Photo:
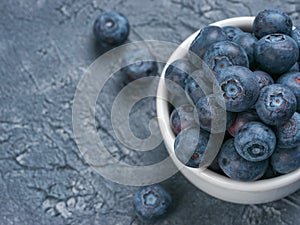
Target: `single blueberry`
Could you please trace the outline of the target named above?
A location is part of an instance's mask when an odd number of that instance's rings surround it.
[[[228,128],[228,132],[229,132],[231,136],[235,137],[235,136],[242,126],[247,123],[253,121],[259,121],[258,115],[257,114],[255,110],[249,110],[242,112],[238,113],[236,118],[232,125]]]
[[[286,35],[282,34],[271,34],[266,36],[265,36],[258,41],[255,45],[255,49],[254,53],[255,55],[255,59],[261,69],[270,74],[276,76],[286,72],[295,64],[298,59],[299,54],[299,50],[297,45],[295,41],[290,37]]]
[[[141,78],[152,76],[156,76],[158,72],[158,66],[156,61],[153,55],[149,52],[142,49],[137,49],[134,51],[127,51],[125,52],[123,57],[122,58],[122,67],[121,71],[127,76],[129,82],[132,81],[137,80]]]
[[[244,33],[240,28],[233,26],[226,26],[222,28],[226,34],[228,38],[229,41],[231,41],[238,35]]]
[[[169,65],[165,73],[166,82],[166,86],[169,92],[170,92],[175,95],[180,95],[183,91],[184,90],[186,81],[187,78],[192,71],[193,70],[192,66],[187,59],[178,59]],[[179,92],[178,88],[180,88],[180,86],[183,90]]]
[[[289,72],[285,74],[284,74],[278,78],[277,83],[287,86],[294,94],[297,100],[297,111],[300,112],[300,72]]]
[[[271,34],[278,33],[290,35],[292,30],[293,24],[291,18],[285,13],[279,10],[271,9],[266,9],[266,10],[259,12],[257,16],[255,18],[253,25],[253,31],[258,39],[259,39],[266,35]]]
[[[256,101],[258,97],[259,93],[259,85],[258,81],[254,75],[252,71],[247,68],[239,66],[232,66],[225,69],[220,73],[216,77],[222,90],[227,110],[233,112],[241,112],[246,110],[250,108]]]
[[[253,35],[249,33],[240,33],[235,36],[232,41],[235,43],[236,43],[242,47],[245,51],[248,57],[249,63],[251,68],[255,66],[254,49],[255,44],[257,40],[257,38]]]
[[[172,201],[171,195],[163,188],[159,185],[155,185],[147,186],[140,189],[134,196],[133,201],[133,205],[137,215],[142,221],[147,222],[154,222],[159,219],[165,216],[167,213]]]
[[[194,111],[194,107],[190,105],[186,104],[187,105],[181,105],[181,106],[174,109],[170,116],[170,121],[171,127],[173,131],[175,134],[176,136],[182,130],[187,128],[191,126],[195,123],[193,111]]]
[[[293,115],[296,111],[297,104],[295,96],[291,90],[285,86],[280,84],[272,84],[261,89],[259,97],[256,103],[256,110],[259,117],[263,122],[269,125],[277,125],[282,124],[288,121]]]
[[[249,122],[242,126],[236,135],[234,139],[234,144],[237,151],[240,156],[249,161],[253,161],[253,162],[265,160],[271,156],[275,149],[276,143],[276,137],[273,131],[268,127],[262,123],[258,122]]]
[[[225,32],[220,27],[214,26],[207,26],[202,29],[193,41],[191,45],[190,46],[189,50],[193,54],[189,54],[189,57],[192,63],[196,66],[198,65],[198,60],[197,56],[201,58],[203,58],[203,56],[206,51],[211,44],[221,41],[223,41],[227,40],[227,36]]]
[[[268,166],[268,159],[263,161],[253,162],[246,160],[239,155],[236,150],[234,144],[234,138],[227,140],[222,146],[220,151],[218,155],[218,162],[220,167],[225,174],[229,177],[236,180],[245,181],[253,181],[258,179],[262,177],[264,174]]]
[[[122,14],[118,12],[114,11],[110,11],[108,12],[104,12],[102,13],[96,18],[93,29],[95,37],[99,44],[104,47],[114,47],[119,45],[125,42],[127,39],[129,35],[130,30],[130,26],[127,18]]]
[[[194,114],[196,122],[199,124],[202,129],[212,133],[220,133],[225,132],[228,127],[232,124],[236,116],[236,113],[228,112],[226,112],[226,109],[222,107],[222,103],[220,103],[220,101],[215,95],[211,94],[211,95],[201,97],[197,103],[195,109]],[[211,123],[214,123],[215,127],[211,127],[214,125]]]
[[[271,157],[271,164],[274,170],[278,172],[278,173],[285,174],[289,173],[299,168],[300,168],[300,145],[296,146],[298,147],[292,148],[277,148]]]
[[[289,121],[284,124],[278,126],[276,130],[277,130],[278,147],[283,148],[290,148],[298,146],[300,146],[300,114],[296,112],[290,119]]]
[[[274,84],[274,81],[272,77],[267,73],[263,71],[257,70],[253,72],[257,79],[259,83],[260,89],[261,89],[266,86],[273,84]]]
[[[249,64],[248,57],[244,49],[239,45],[235,43],[228,41],[222,41],[211,45],[207,50],[204,55],[204,61],[208,66],[211,69],[217,73],[218,73],[231,66],[233,66],[237,65],[238,66],[249,67]]]

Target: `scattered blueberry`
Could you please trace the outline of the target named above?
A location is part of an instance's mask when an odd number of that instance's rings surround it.
[[[274,81],[272,77],[267,73],[263,71],[257,70],[253,72],[257,79],[259,83],[260,89],[261,89],[266,86],[273,84],[274,84]]]
[[[283,74],[277,81],[277,83],[287,86],[294,94],[297,100],[297,111],[300,112],[300,72],[288,72],[290,73]]]
[[[299,54],[299,50],[295,41],[290,37],[286,35],[282,34],[272,34],[265,36],[258,41],[255,46],[255,59],[261,69],[268,73],[272,75],[278,75],[287,72],[295,64],[298,59]]]
[[[282,124],[288,121],[293,115],[295,113],[297,104],[295,96],[291,90],[285,86],[280,84],[272,84],[261,89],[259,97],[256,103],[256,110],[259,117],[265,124],[272,125],[277,125]]]
[[[102,13],[97,17],[93,28],[94,34],[98,43],[104,47],[114,47],[119,45],[125,42],[127,39],[129,35],[130,30],[130,26],[128,21],[126,17],[122,14],[118,12],[114,11],[110,11],[108,12],[104,12]]]
[[[218,155],[218,162],[220,167],[225,174],[229,177],[236,180],[245,181],[253,181],[258,179],[262,177],[264,174],[268,166],[268,160],[259,161],[257,162],[253,162],[246,160],[239,155],[236,150],[234,144],[234,138],[227,140],[222,146],[220,151]]]
[[[289,173],[299,168],[300,168],[300,145],[296,146],[298,147],[292,148],[277,148],[271,157],[271,164],[274,170],[278,172],[278,173],[285,174]]]
[[[171,127],[176,136],[182,130],[187,128],[191,126],[195,123],[194,119],[194,115],[193,113],[194,109],[193,106],[189,105],[182,105],[181,107],[175,108],[171,114],[170,119],[170,121]]]
[[[152,54],[142,49],[138,49],[134,51],[127,51],[123,54],[125,54],[122,59],[122,64],[123,66],[121,70],[127,77],[129,81],[133,81],[142,78],[152,76],[156,76],[158,72],[158,66],[156,61]]]
[[[300,114],[296,112],[290,119],[288,122],[277,127],[277,133],[278,143],[278,147],[285,148],[292,148],[298,146],[300,146]]]
[[[248,57],[245,51],[242,47],[235,43],[228,41],[222,41],[214,44],[210,46],[207,50],[204,55],[204,61],[208,66],[209,68],[218,73],[231,66],[235,66],[236,65],[238,66],[249,67],[249,64]]]
[[[266,10],[259,12],[257,16],[255,18],[253,25],[253,31],[258,39],[259,39],[266,35],[277,33],[285,34],[290,35],[292,30],[293,24],[291,18],[285,13],[281,11],[273,9],[266,9]]]
[[[144,187],[139,190],[134,196],[133,200],[133,204],[137,215],[142,221],[147,222],[154,222],[159,219],[165,216],[167,213],[172,201],[171,195],[163,188],[159,185],[152,185],[150,186]]]
[[[222,28],[225,32],[227,36],[229,41],[231,41],[238,35],[242,33],[244,33],[240,28],[232,26],[226,26]]]
[[[220,73],[216,77],[222,90],[227,110],[233,112],[241,112],[250,108],[256,101],[258,97],[259,93],[259,84],[257,80],[252,71],[245,67],[237,66],[232,66],[225,69]]]
[[[234,144],[237,151],[240,156],[249,161],[261,161],[266,159],[270,157],[273,152],[274,152],[276,144],[276,137],[273,131],[268,127],[262,123],[258,122],[250,122],[243,125],[236,135],[234,139]]]

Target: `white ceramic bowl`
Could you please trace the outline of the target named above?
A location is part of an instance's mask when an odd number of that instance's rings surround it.
[[[168,102],[162,99],[168,99],[168,94],[164,80],[164,75],[167,65],[177,59],[182,58],[186,55],[189,47],[193,40],[197,35],[199,31],[197,31],[186,39],[172,55],[163,71],[161,79],[159,83],[157,95],[164,98],[157,98],[157,111],[160,129],[166,146],[174,163],[180,170],[185,177],[196,186],[203,191],[215,197],[226,201],[243,204],[253,204],[264,203],[277,200],[286,196],[300,189],[300,169],[285,175],[284,175],[270,179],[260,180],[252,182],[245,182],[237,181],[216,173],[208,169],[202,170],[195,168],[183,167],[174,154],[174,143],[175,137],[171,129],[169,119],[170,112],[169,111]],[[246,31],[251,30],[254,19],[254,17],[238,17],[220,21],[212,24],[220,27],[227,26],[236,26]]]

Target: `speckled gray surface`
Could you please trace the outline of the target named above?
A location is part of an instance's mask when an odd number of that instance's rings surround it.
[[[101,225],[140,224],[134,215],[131,199],[137,188],[124,186],[110,182],[94,172],[81,158],[73,136],[71,115],[72,103],[76,87],[84,71],[101,53],[93,38],[92,27],[95,17],[104,10],[113,8],[126,14],[132,26],[130,40],[152,39],[159,40],[166,40],[179,43],[195,30],[204,26],[211,22],[230,17],[254,15],[264,8],[280,8],[290,15],[299,24],[300,1],[294,0],[283,1],[277,0],[270,1],[202,0],[145,1],[133,0],[96,0],[92,1],[76,0],[14,0],[12,1],[0,1],[1,18],[0,23],[0,105],[0,225],[20,224],[24,225],[65,224]],[[300,224],[300,192],[275,202],[261,205],[238,205],[224,202],[209,196],[195,188],[179,173],[161,184],[174,196],[174,205],[168,217],[156,224],[212,224],[289,224],[293,225]],[[124,161],[134,164],[167,156],[163,144],[159,146],[154,158],[146,157],[141,153],[133,153],[115,140],[109,122],[110,101],[123,85],[121,78],[113,78],[102,92],[97,111],[99,122],[99,134],[106,138],[106,143],[114,154]],[[134,132],[147,135],[148,120],[155,115],[155,102],[149,98],[137,105],[132,114],[132,128]]]

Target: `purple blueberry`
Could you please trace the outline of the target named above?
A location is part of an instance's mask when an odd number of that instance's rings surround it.
[[[222,41],[211,45],[207,50],[204,55],[204,61],[208,66],[209,68],[218,73],[231,66],[238,66],[249,67],[249,64],[248,57],[244,49],[239,45],[235,43],[228,41]]]
[[[249,110],[242,112],[238,113],[236,118],[233,124],[228,128],[228,132],[229,132],[231,136],[235,137],[235,136],[242,126],[247,123],[253,121],[259,121],[259,119],[257,113],[253,110]]]
[[[297,105],[296,98],[292,91],[284,85],[278,84],[272,84],[261,89],[259,97],[256,103],[256,110],[259,117],[263,122],[269,125],[277,125],[282,124],[288,121],[292,117],[296,110]]]
[[[186,79],[192,71],[192,67],[190,63],[187,59],[178,59],[168,66],[168,67],[165,73],[166,82],[166,86],[168,89],[168,91],[175,95],[180,95],[181,92],[177,91],[180,86],[183,90],[185,87]]]
[[[202,129],[212,133],[220,133],[225,132],[228,127],[232,124],[236,116],[236,114],[231,112],[226,112],[226,109],[221,106],[220,101],[215,95],[210,95],[208,96],[204,96],[200,98],[196,105],[194,113],[196,122],[199,124]],[[212,130],[213,123],[212,125],[213,121],[216,126],[214,126]]]
[[[272,9],[268,9],[258,13],[258,14],[255,18],[253,25],[253,31],[258,39],[259,39],[266,35],[271,34],[278,33],[290,35],[292,30],[293,24],[291,18],[285,13],[279,10]]]
[[[238,35],[242,33],[244,33],[240,28],[233,26],[226,26],[222,28],[226,34],[228,38],[229,41],[231,41]]]
[[[271,164],[274,170],[278,172],[278,173],[285,174],[289,173],[299,168],[300,168],[300,145],[296,146],[298,147],[292,148],[277,148],[271,157]]]
[[[232,66],[225,69],[219,74],[216,77],[222,90],[227,110],[233,112],[241,112],[250,108],[256,101],[258,97],[259,93],[259,84],[257,80],[252,71],[245,67],[237,66]]]
[[[194,112],[194,107],[190,105],[186,104],[174,109],[170,116],[170,121],[171,127],[175,135],[177,135],[182,130],[187,128],[191,126],[195,123],[193,110]]]
[[[268,160],[259,161],[257,162],[253,162],[246,160],[239,155],[236,150],[234,144],[234,138],[227,140],[222,146],[220,151],[218,155],[218,162],[220,167],[225,174],[229,177],[236,180],[245,181],[253,181],[258,179],[262,177],[264,174],[268,166]]]
[[[270,74],[276,76],[286,72],[295,64],[298,59],[299,54],[299,50],[297,45],[295,41],[290,37],[286,35],[282,34],[272,34],[265,36],[258,41],[255,46],[255,59],[261,69]]]
[[[290,73],[283,74],[277,81],[277,83],[287,86],[294,94],[297,100],[297,111],[300,112],[300,72],[288,72]]]
[[[127,39],[129,35],[130,30],[130,26],[127,18],[122,14],[118,12],[114,11],[109,11],[111,12],[104,12],[102,13],[96,18],[93,29],[96,39],[101,46],[106,47],[112,47],[117,46],[125,42]]]
[[[242,47],[245,51],[248,57],[249,63],[252,68],[254,65],[255,60],[254,57],[254,47],[257,40],[257,38],[253,35],[249,33],[243,33],[245,32],[238,34],[234,37],[232,41],[235,43],[236,43]]]
[[[139,190],[134,196],[133,201],[133,205],[137,215],[142,221],[147,222],[154,222],[159,219],[165,216],[167,213],[172,201],[171,195],[163,188],[159,185],[152,185],[150,186],[144,187]]]
[[[250,122],[243,125],[236,135],[234,139],[234,144],[237,151],[240,156],[249,161],[255,162],[264,160],[270,157],[275,150],[276,142],[276,137],[273,131],[268,127],[262,123],[258,122]]]
[[[263,71],[257,70],[253,72],[257,79],[259,83],[260,89],[261,89],[266,86],[273,84],[274,84],[274,81],[272,77],[267,73]]]
[[[277,127],[277,131],[278,147],[283,148],[292,148],[298,146],[300,146],[300,114],[296,112],[290,119],[288,122]]]

